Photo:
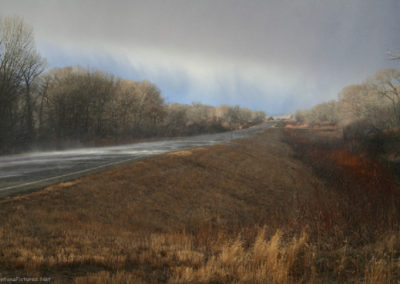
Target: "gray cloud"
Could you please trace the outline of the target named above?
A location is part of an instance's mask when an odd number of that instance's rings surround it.
[[[182,84],[186,86],[180,96],[187,98],[202,96],[207,102],[222,101],[225,96],[227,101],[246,105],[259,105],[270,112],[292,111],[297,107],[303,107],[335,97],[342,87],[353,82],[359,82],[379,69],[395,64],[387,60],[386,51],[400,48],[400,2],[396,0],[377,1],[373,0],[304,0],[300,1],[278,0],[265,1],[251,0],[213,0],[191,1],[166,0],[126,1],[31,1],[1,0],[1,11],[2,15],[15,14],[22,16],[34,28],[38,44],[48,43],[59,48],[62,53],[79,54],[80,49],[93,54],[107,53],[124,60],[156,81],[163,82],[174,81],[173,86]]]

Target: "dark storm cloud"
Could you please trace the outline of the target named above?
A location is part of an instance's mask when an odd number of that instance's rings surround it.
[[[387,60],[386,51],[400,49],[400,0],[352,0],[256,1],[219,0],[207,1],[161,1],[13,1],[0,1],[2,15],[18,14],[34,27],[39,46],[53,46],[63,54],[78,55],[84,52],[95,57],[107,53],[132,66],[136,71],[153,79],[172,93],[175,87],[184,100],[194,100],[212,103],[224,101],[259,106],[271,112],[293,111],[297,107],[303,107],[335,97],[338,91],[347,84],[360,81],[380,69],[394,63]]]

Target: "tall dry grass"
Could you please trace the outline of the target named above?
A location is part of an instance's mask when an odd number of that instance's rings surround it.
[[[302,281],[302,279],[313,279],[311,266],[307,266],[307,263],[301,260],[312,261],[312,249],[306,249],[307,243],[307,238],[306,234],[302,234],[299,238],[295,238],[290,242],[282,242],[282,234],[279,230],[268,240],[265,235],[265,229],[261,229],[258,233],[254,241],[250,246],[246,247],[240,238],[233,240],[228,240],[221,246],[219,251],[215,251],[209,259],[205,261],[198,267],[180,267],[174,270],[174,274],[170,281],[174,283],[190,283],[197,282],[208,283],[212,282],[233,283],[237,282],[254,283],[286,283],[293,282],[293,280]]]
[[[333,281],[344,282],[381,283],[395,283],[399,278],[399,268],[398,259],[387,256],[387,245],[395,250],[400,248],[398,235],[393,235],[372,247],[355,250],[346,245],[339,247],[329,246],[322,249],[309,240],[306,233],[290,238],[285,238],[282,232],[278,231],[271,236],[267,236],[264,229],[259,229],[255,238],[249,241],[240,238],[240,236],[232,237],[225,236],[224,239],[215,239],[210,247],[194,247],[196,236],[178,235],[152,235],[147,246],[141,248],[146,252],[136,261],[141,268],[141,273],[137,271],[116,270],[119,272],[99,272],[77,278],[77,283],[113,282],[122,283],[128,279],[139,281],[179,283],[324,283]],[[151,268],[146,276],[144,272],[146,266]],[[164,271],[164,279],[159,275]],[[396,246],[392,247],[395,240]]]
[[[361,180],[347,168],[350,175],[343,174],[343,165],[330,154],[338,150],[333,138],[331,133],[320,133],[314,137],[308,133],[287,133],[282,129],[271,129],[265,133],[229,144],[162,156],[55,186],[33,194],[2,201],[0,205],[0,276],[48,276],[61,283],[308,283],[338,282],[395,283],[399,281],[400,233],[392,207],[380,207],[380,211],[371,210],[369,205],[351,208],[350,199],[356,205],[362,205],[333,181],[340,179],[350,186]],[[322,143],[322,147],[316,147],[320,156],[305,150],[310,143]],[[329,167],[331,176],[325,178],[319,174]],[[383,222],[370,216],[385,216],[392,216]],[[374,192],[363,199],[377,197]],[[378,170],[376,180],[380,179]]]

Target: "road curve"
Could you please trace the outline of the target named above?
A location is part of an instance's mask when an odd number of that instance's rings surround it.
[[[106,147],[85,148],[61,151],[26,153],[28,154],[5,156],[0,156],[0,199],[39,189],[49,185],[73,179],[95,172],[99,172],[117,165],[143,159],[157,155],[198,147],[212,145],[225,142],[234,139],[243,138],[275,125],[276,122],[272,121],[251,128],[229,132],[214,134],[177,138],[153,142],[148,142],[125,145]]]

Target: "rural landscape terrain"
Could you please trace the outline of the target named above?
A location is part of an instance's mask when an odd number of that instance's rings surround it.
[[[106,2],[88,2],[79,7],[55,1],[35,18],[35,7],[23,0],[15,4],[4,0],[0,18],[0,283],[42,282],[68,283],[400,283],[400,65],[399,38],[385,31],[398,31],[400,4],[390,0],[377,4],[372,1],[349,1],[344,4],[316,1],[314,6],[302,1],[290,6],[286,1],[258,3],[231,1],[180,3],[168,0],[169,5],[151,0],[147,4],[137,1],[117,7]],[[37,48],[34,31],[37,25],[39,32]],[[34,22],[33,27],[19,14]],[[103,20],[113,14],[113,20]]]
[[[234,282],[257,283],[329,282],[333,280],[341,282],[392,283],[399,280],[399,196],[398,177],[382,164],[367,157],[349,152],[342,140],[340,131],[332,127],[304,128],[282,123],[280,126],[268,129],[249,138],[235,140],[230,143],[177,152],[122,166],[73,181],[51,186],[37,192],[1,201],[1,276],[49,277],[60,282],[91,283],[167,282],[176,283],[230,283]]]

